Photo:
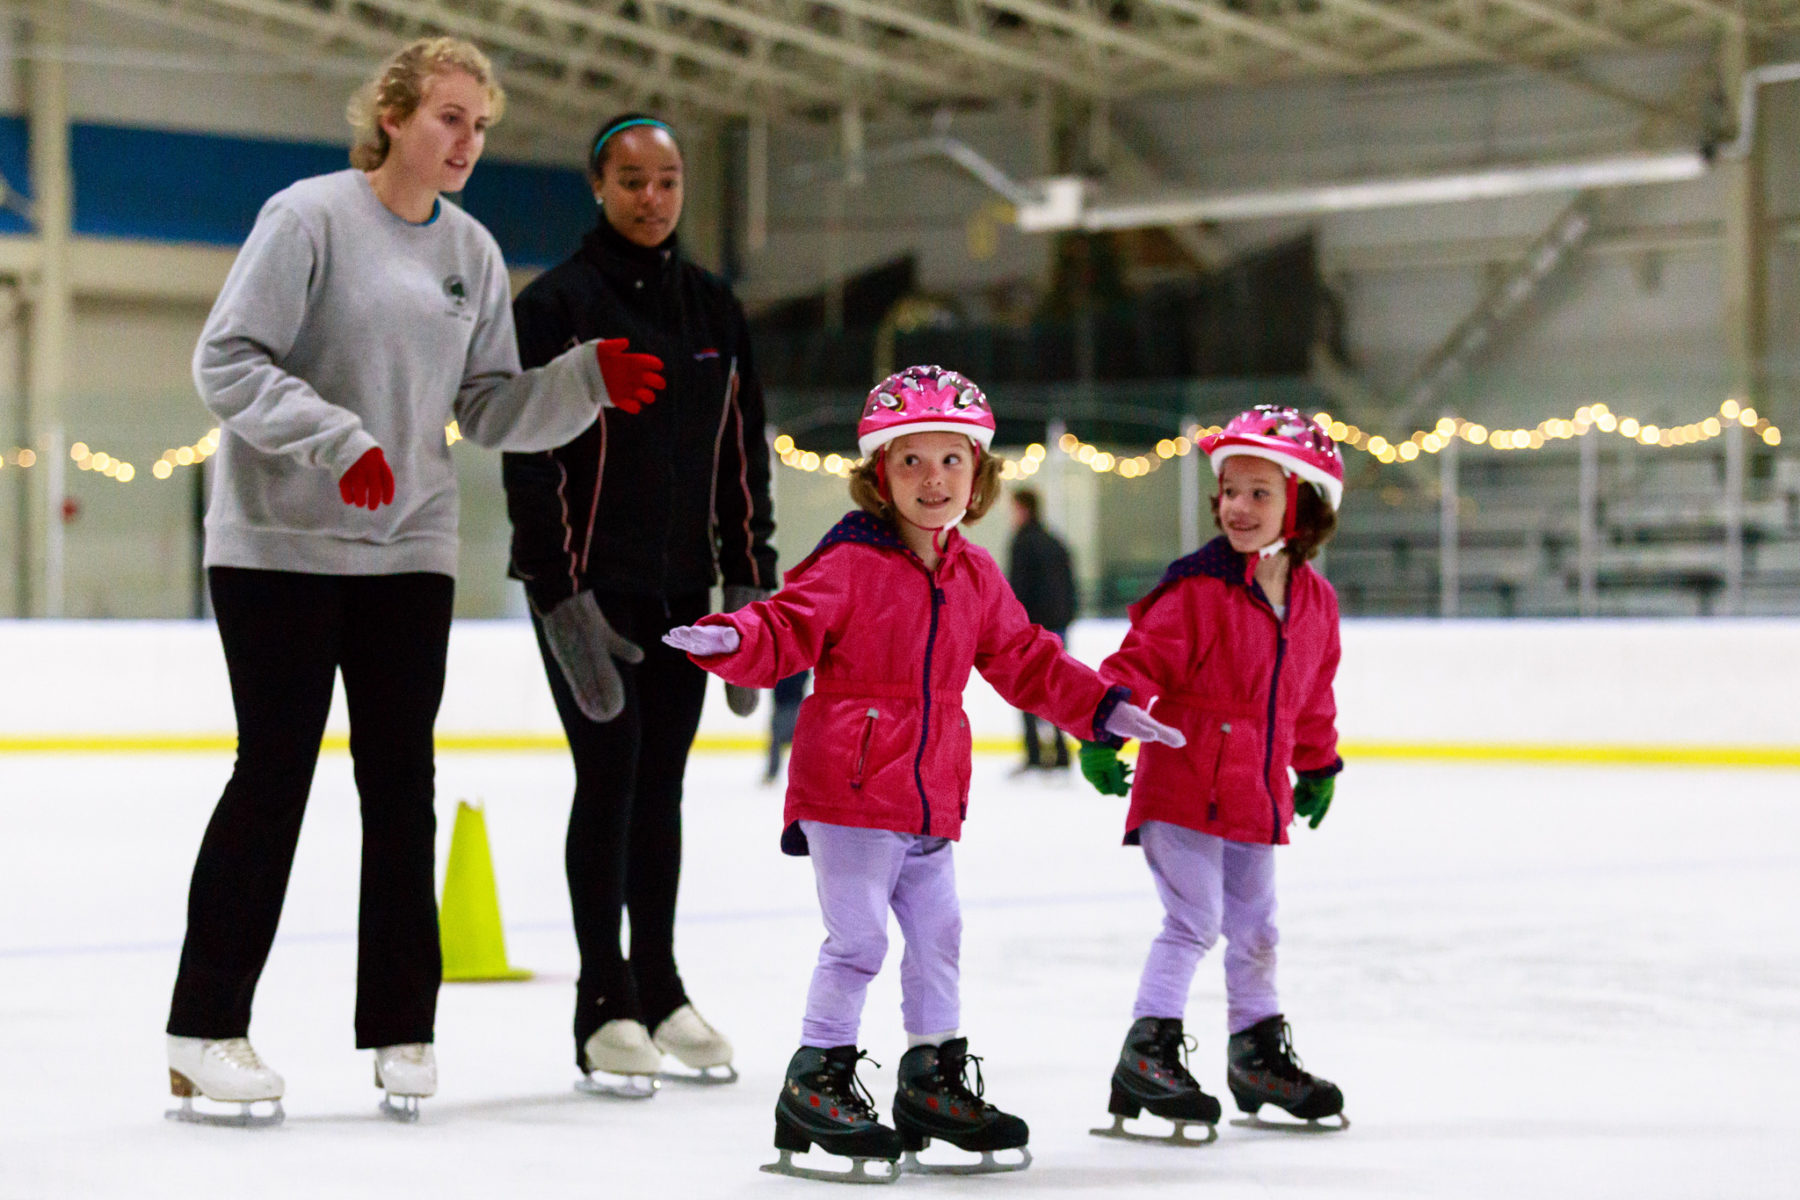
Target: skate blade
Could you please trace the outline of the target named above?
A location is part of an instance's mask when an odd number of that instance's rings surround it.
[[[902,1167],[898,1160],[854,1157],[849,1160],[853,1166],[847,1171],[834,1171],[796,1165],[793,1161],[793,1151],[780,1148],[777,1162],[760,1166],[763,1172],[819,1181],[852,1184],[891,1184],[898,1181]],[[869,1170],[872,1164],[876,1170]]]
[[[574,1087],[576,1091],[591,1095],[630,1100],[646,1100],[654,1097],[660,1085],[658,1077],[649,1075],[614,1075],[603,1072],[594,1072],[575,1082]]]
[[[1002,1161],[996,1158],[996,1150],[981,1151],[981,1160],[971,1163],[925,1163],[918,1158],[918,1152],[909,1150],[904,1153],[900,1170],[904,1172],[926,1175],[979,1175],[1020,1171],[1027,1169],[1033,1163],[1029,1148],[1022,1146],[1017,1148],[1021,1156],[1018,1161]]]
[[[1288,1133],[1309,1134],[1335,1133],[1346,1130],[1351,1126],[1347,1116],[1340,1112],[1333,1117],[1308,1120],[1266,1120],[1255,1114],[1246,1115],[1234,1119],[1230,1122],[1235,1127]],[[1325,1123],[1334,1119],[1336,1124]]]
[[[1174,1128],[1166,1135],[1135,1131],[1125,1128],[1125,1116],[1114,1113],[1111,1127],[1089,1129],[1093,1136],[1129,1141],[1181,1146],[1204,1146],[1216,1141],[1218,1136],[1216,1124],[1197,1121],[1186,1121],[1170,1119]],[[1188,1136],[1187,1129],[1202,1125],[1206,1132],[1204,1137]]]
[[[379,1108],[384,1116],[401,1123],[416,1123],[419,1119],[421,1110],[420,1103],[422,1097],[414,1095],[401,1095],[386,1093],[380,1103]]]
[[[286,1118],[279,1098],[269,1101],[221,1101],[216,1103],[238,1104],[239,1111],[235,1113],[218,1113],[195,1108],[192,1096],[183,1096],[179,1108],[165,1111],[165,1118],[185,1123],[238,1128],[266,1128],[280,1125]],[[271,1106],[267,1113],[256,1113],[254,1105],[267,1104]]]
[[[687,1071],[662,1071],[656,1077],[659,1081],[694,1086],[719,1086],[735,1083],[740,1075],[730,1063]]]

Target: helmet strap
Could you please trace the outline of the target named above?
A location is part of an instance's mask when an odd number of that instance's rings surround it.
[[[1298,532],[1298,515],[1297,510],[1301,479],[1297,473],[1284,469],[1287,487],[1286,492],[1286,509],[1281,537],[1269,548],[1265,548],[1262,552],[1265,556],[1279,550],[1286,541]]]

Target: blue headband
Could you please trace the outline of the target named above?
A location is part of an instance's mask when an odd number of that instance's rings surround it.
[[[590,163],[596,163],[604,146],[609,139],[621,131],[635,127],[644,126],[662,129],[673,137],[673,131],[669,125],[655,118],[641,117],[622,121],[603,132],[597,137],[590,153]]]

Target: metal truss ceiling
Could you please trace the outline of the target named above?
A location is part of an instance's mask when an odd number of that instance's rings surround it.
[[[1799,0],[369,0],[76,0],[237,47],[291,67],[367,65],[404,38],[439,31],[469,36],[494,53],[525,120],[543,127],[587,126],[597,109],[634,105],[693,116],[818,117],[855,105],[866,116],[983,104],[1048,88],[1081,97],[1106,99],[1224,85],[1462,65],[1512,66],[1541,71],[1627,103],[1642,103],[1570,73],[1569,63],[1588,52],[1638,49],[1709,40],[1740,30],[1756,35],[1800,27]]]

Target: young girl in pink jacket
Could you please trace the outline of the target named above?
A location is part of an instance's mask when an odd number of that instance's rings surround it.
[[[849,1175],[866,1179],[866,1160],[909,1160],[933,1137],[984,1156],[972,1170],[1019,1169],[1029,1163],[1027,1124],[983,1100],[979,1070],[970,1088],[968,1042],[959,1032],[958,961],[961,925],[951,854],[968,807],[972,740],[960,700],[973,667],[1009,702],[1084,738],[1119,746],[1125,737],[1183,741],[1066,653],[1056,637],[1030,622],[992,558],[955,531],[960,521],[978,519],[999,495],[999,461],[989,454],[995,419],[982,391],[956,372],[922,366],[896,373],[871,391],[857,431],[863,462],[851,476],[851,495],[861,507],[843,517],[770,599],[669,632],[665,640],[732,684],[763,689],[803,668],[815,669],[816,687],[800,708],[789,772],[782,849],[812,858],[827,935],[813,976],[801,1038],[775,1112],[779,1173],[819,1176],[790,1161],[811,1146],[858,1160]],[[885,957],[890,907],[906,939],[900,978],[909,1048],[900,1063],[893,1129],[883,1125],[855,1076],[859,1025],[866,989]],[[1017,1148],[1021,1160],[1001,1165],[992,1152]]]
[[[1335,591],[1307,562],[1333,533],[1343,487],[1343,465],[1335,444],[1317,425],[1292,408],[1259,405],[1200,443],[1220,481],[1213,508],[1222,536],[1170,566],[1158,586],[1129,610],[1132,627],[1100,673],[1187,735],[1185,748],[1144,745],[1130,788],[1114,747],[1084,744],[1081,769],[1102,792],[1131,795],[1126,841],[1142,845],[1166,914],[1142,974],[1131,1027],[1112,1078],[1110,1135],[1136,1137],[1123,1124],[1144,1109],[1176,1123],[1172,1133],[1154,1139],[1184,1141],[1186,1123],[1217,1124],[1221,1105],[1202,1091],[1185,1066],[1184,1012],[1191,980],[1201,958],[1223,933],[1229,1016],[1228,1085],[1239,1108],[1253,1117],[1267,1103],[1310,1121],[1343,1114],[1339,1088],[1304,1071],[1293,1053],[1275,987],[1277,929],[1273,856],[1296,812],[1316,828],[1330,802],[1338,758],[1332,685],[1339,658],[1339,620]]]

